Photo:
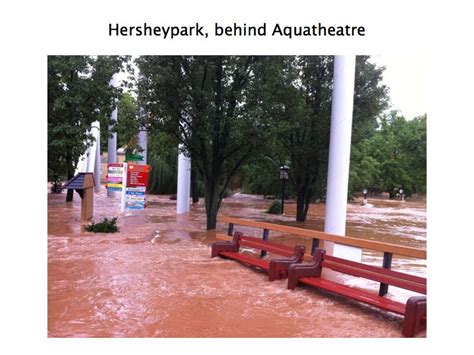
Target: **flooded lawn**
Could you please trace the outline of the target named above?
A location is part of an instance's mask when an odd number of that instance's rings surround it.
[[[192,206],[189,215],[175,216],[175,203],[166,196],[148,195],[148,208],[144,211],[129,211],[119,214],[119,199],[108,199],[104,188],[94,196],[94,221],[118,216],[119,234],[96,234],[83,231],[80,220],[80,197],[76,194],[72,203],[65,203],[65,194],[48,196],[48,337],[371,337],[400,337],[401,317],[303,287],[290,292],[286,288],[286,280],[267,282],[267,275],[232,261],[219,258],[210,259],[211,243],[215,241],[215,232],[205,231],[204,201]],[[357,237],[426,249],[426,204],[424,200],[403,202],[373,199],[370,206],[360,206],[359,202],[350,203],[348,209],[347,235]],[[250,219],[264,220],[318,230],[324,229],[324,204],[311,205],[307,223],[294,223],[295,203],[285,202],[285,216],[276,216],[263,213],[272,202],[258,196],[236,195],[224,200],[220,213]],[[393,268],[426,277],[426,261],[393,258]],[[309,241],[274,233],[269,238],[284,243],[303,243],[309,247]],[[381,265],[382,254],[364,252],[362,261]],[[410,292],[391,287],[388,297],[403,300],[410,296]],[[259,235],[260,231],[235,227],[251,234]],[[218,224],[218,232],[226,233],[226,225]],[[365,287],[378,287],[366,283]]]

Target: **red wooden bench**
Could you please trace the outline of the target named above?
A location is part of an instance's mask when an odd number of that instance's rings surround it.
[[[301,262],[305,251],[304,246],[297,245],[292,247],[252,237],[245,236],[240,232],[235,232],[232,241],[225,242],[221,241],[213,243],[211,257],[219,256],[235,260],[247,265],[254,266],[268,272],[269,277],[269,281],[286,278],[288,267],[293,264]],[[283,256],[286,258],[273,258],[268,261],[253,257],[239,252],[241,246],[244,246]]]
[[[426,278],[411,275],[380,267],[365,264],[326,255],[325,250],[315,249],[311,262],[291,265],[288,269],[288,289],[295,289],[298,283],[309,285],[357,301],[388,311],[405,316],[402,334],[407,337],[412,337],[418,332],[420,323],[426,320],[426,296],[413,296],[408,299],[406,304],[389,299],[369,291],[341,284],[321,277],[322,268],[327,268],[339,272],[376,281],[381,283],[398,287],[426,295]]]

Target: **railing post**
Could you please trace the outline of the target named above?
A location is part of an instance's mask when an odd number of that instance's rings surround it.
[[[319,247],[320,240],[316,238],[315,237],[312,241],[311,251],[311,255],[313,255],[314,251]]]
[[[269,231],[270,233],[269,229],[264,229],[263,232],[262,240],[267,241],[269,237]],[[263,251],[262,249],[260,257],[263,258],[267,253],[264,249]]]
[[[233,236],[234,225],[233,223],[229,223],[228,230],[228,236]]]
[[[392,259],[393,255],[392,253],[384,252],[383,260],[383,264],[382,267],[386,269],[391,269]],[[388,287],[389,285],[384,283],[380,283],[379,294],[379,296],[383,296],[387,294],[388,292]]]

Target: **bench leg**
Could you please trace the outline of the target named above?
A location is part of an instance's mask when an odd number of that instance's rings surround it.
[[[291,264],[301,263],[304,254],[305,248],[304,246],[296,245],[292,257],[288,258],[271,259],[269,265],[269,281],[278,280],[286,278],[288,274],[288,269]]]
[[[406,305],[405,316],[402,333],[405,337],[414,337],[418,331],[419,325],[422,319],[422,318],[426,318],[426,303],[427,301],[425,296],[414,296],[409,298]]]
[[[321,275],[321,264],[322,258],[325,253],[325,250],[319,249],[315,249],[313,256],[313,260],[306,264],[293,264],[289,266],[288,271],[288,284],[287,288],[293,291],[296,287],[299,279],[305,277],[317,277]]]
[[[212,244],[211,258],[218,256],[219,252],[224,251],[238,252],[240,247],[240,239],[243,233],[239,232],[235,232],[233,238],[233,240],[229,242],[223,241],[216,242]]]

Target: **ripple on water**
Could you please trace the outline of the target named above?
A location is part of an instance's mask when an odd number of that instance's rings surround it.
[[[108,235],[83,232],[80,222],[80,202],[76,200],[64,209],[64,195],[49,195],[48,216],[48,335],[54,337],[400,337],[401,318],[332,296],[308,287],[300,287],[293,291],[286,290],[286,280],[268,282],[266,274],[230,260],[210,257],[210,243],[215,239],[205,231],[204,208],[202,201],[193,207],[187,217],[175,217],[175,201],[170,201],[168,196],[149,196],[149,208],[144,211],[135,211],[120,215],[118,200],[108,200],[104,190],[94,197],[94,220],[118,216],[120,232]],[[378,206],[376,201],[370,211],[349,205],[348,230],[354,230],[357,237],[366,236],[403,243],[406,238],[421,244],[426,241],[425,210],[395,204]],[[251,196],[236,196],[223,201],[222,213],[236,216],[294,224],[294,203],[288,202],[288,213],[283,216],[272,216],[262,213],[272,202]],[[412,260],[394,258],[393,267],[416,273],[425,273],[426,265]],[[324,207],[320,204],[312,206],[307,225],[318,229],[323,225]],[[381,264],[381,256],[364,252],[364,262]],[[270,236],[291,244],[291,238],[275,233]],[[390,297],[406,297],[404,293],[390,288]],[[261,232],[243,228],[244,232],[259,236]],[[374,287],[377,285],[359,284],[352,279],[347,281],[363,287]],[[219,225],[224,231],[226,226]]]

